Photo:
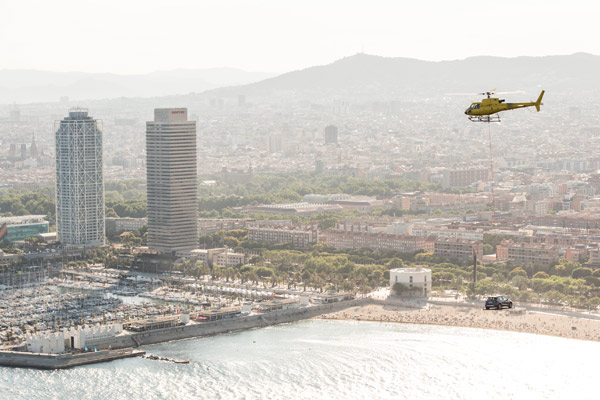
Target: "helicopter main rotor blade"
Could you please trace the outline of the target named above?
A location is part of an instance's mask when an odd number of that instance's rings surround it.
[[[495,92],[494,94],[500,95],[507,94],[521,94],[526,92],[522,90],[517,90],[519,91],[500,92]]]
[[[521,94],[526,93],[526,92],[522,90],[503,92],[496,92],[494,88],[493,90],[489,92],[471,93],[445,93],[444,96],[465,96],[484,95],[482,96],[496,94],[494,95],[515,94]]]

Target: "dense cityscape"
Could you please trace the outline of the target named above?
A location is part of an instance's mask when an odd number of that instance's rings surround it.
[[[206,288],[220,282],[255,292],[279,287],[283,297],[298,289],[355,297],[392,286],[390,271],[395,266],[433,271],[428,284],[395,288],[417,296],[486,296],[502,291],[524,302],[597,309],[600,304],[600,278],[595,271],[600,265],[600,181],[595,120],[582,119],[581,108],[574,106],[553,115],[514,113],[502,124],[467,123],[449,112],[464,98],[447,94],[439,98],[443,105],[429,113],[430,101],[342,102],[323,100],[282,105],[241,94],[226,99],[191,95],[183,97],[193,107],[155,109],[154,122],[147,122],[146,100],[87,101],[103,118],[62,98],[58,103],[6,107],[1,127],[2,141],[2,285],[5,290],[43,290],[34,285],[71,288],[154,295],[163,300],[173,296],[202,310],[204,304],[219,308],[206,297]],[[125,320],[118,300],[88,295],[66,299],[57,292],[51,301],[95,305],[84,318],[80,308],[71,313],[56,305],[25,319],[5,320],[2,338],[15,345],[29,331]],[[153,274],[148,284],[130,286],[131,277],[137,282],[136,272]],[[223,305],[250,300],[236,292]],[[480,265],[476,279],[471,277],[473,258]],[[344,264],[343,272],[316,263]],[[572,141],[561,140],[565,132],[576,132]],[[166,289],[175,280],[179,289]],[[111,275],[109,281],[96,275]]]
[[[441,357],[440,366],[468,366],[451,376],[456,382],[485,379],[471,371],[494,360],[484,351],[487,334],[505,344],[510,330],[518,346],[498,356],[504,366],[521,362],[517,354],[535,341],[519,334],[600,342],[600,81],[597,75],[600,56],[585,53],[537,57],[474,57],[438,62],[361,53],[282,74],[221,68],[202,70],[176,69],[146,73],[53,72],[0,69],[0,167],[0,374],[15,368],[58,370],[92,364],[152,368],[140,373],[141,390],[126,386],[116,397],[182,398],[187,395],[220,398],[266,398],[263,379],[281,367],[284,371],[270,380],[285,388],[283,398],[300,389],[305,397],[362,398],[417,394],[417,398],[439,397],[448,380],[433,391],[398,389],[381,377],[414,363],[417,383]],[[451,392],[448,398],[493,398],[505,393],[552,396],[555,391],[502,373],[522,386]],[[206,376],[203,385],[185,383],[180,394],[156,385],[167,373],[160,363],[179,369],[168,372],[188,381]],[[324,364],[337,363],[345,373],[323,372],[324,378],[312,387],[299,377],[313,365],[325,372]],[[16,398],[31,391],[10,383],[0,388]],[[98,367],[98,382],[116,379],[113,371]],[[53,382],[71,395],[85,396],[79,387]],[[476,358],[463,340],[472,338]],[[424,353],[429,357],[422,365],[414,361]],[[373,376],[360,372],[362,365],[369,366]]]

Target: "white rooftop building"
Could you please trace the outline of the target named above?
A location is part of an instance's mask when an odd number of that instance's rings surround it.
[[[430,269],[419,267],[413,268],[398,268],[390,270],[390,287],[393,287],[397,283],[401,284],[405,287],[403,294],[415,296],[422,296],[426,297],[430,295],[432,288],[432,273]]]
[[[89,342],[115,337],[123,332],[123,325],[118,323],[107,325],[96,325],[88,327],[79,327],[64,328],[62,332],[45,332],[33,334],[27,334],[26,339],[27,351],[35,353],[60,353],[76,349],[83,350]]]

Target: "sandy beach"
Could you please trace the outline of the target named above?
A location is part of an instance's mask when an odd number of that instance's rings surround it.
[[[371,321],[442,325],[501,330],[548,335],[577,339],[600,341],[600,320],[569,317],[549,313],[526,312],[519,313],[514,310],[487,310],[469,307],[438,305],[429,305],[423,309],[408,308],[396,305],[387,305],[369,304],[350,308],[318,317],[325,319]]]

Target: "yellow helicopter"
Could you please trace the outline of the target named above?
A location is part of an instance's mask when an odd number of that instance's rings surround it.
[[[541,102],[545,91],[542,90],[536,102],[506,103],[504,99],[495,98],[491,98],[491,95],[496,94],[495,89],[488,92],[480,93],[479,94],[488,96],[481,101],[472,103],[470,107],[465,110],[465,113],[471,121],[478,122],[500,122],[498,112],[534,106],[539,113],[541,104]]]

